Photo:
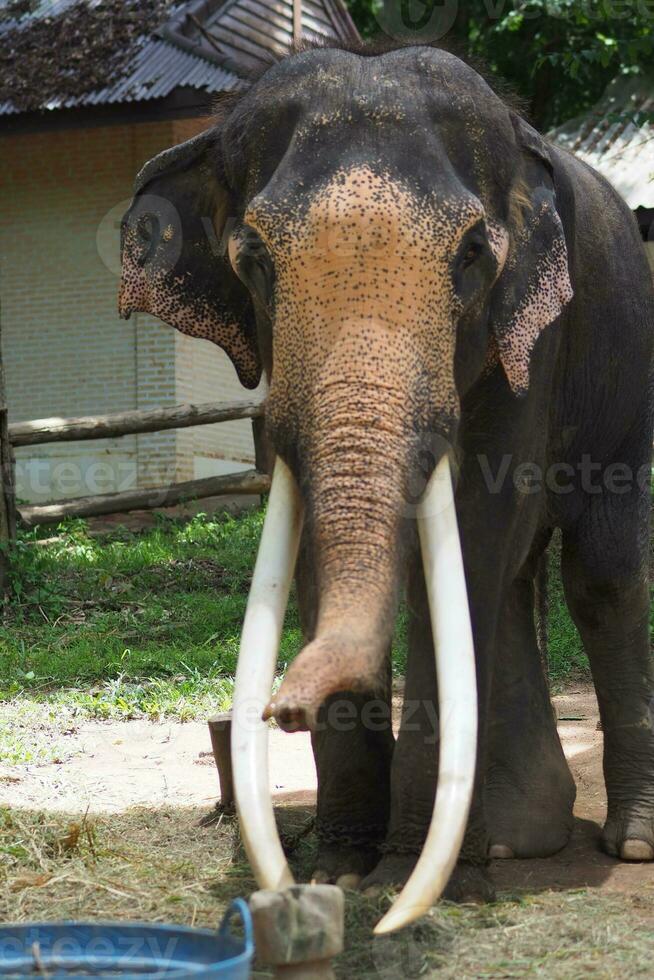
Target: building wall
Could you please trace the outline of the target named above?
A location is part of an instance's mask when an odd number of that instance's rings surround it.
[[[241,420],[179,430],[178,465],[185,464],[184,476],[178,471],[178,479],[198,478],[246,469],[253,465],[254,455],[250,420]],[[221,400],[256,399],[263,396],[260,390],[252,392],[242,388],[232,365],[228,358],[210,342],[191,338],[178,333],[176,337],[178,352],[176,360],[178,375],[177,384],[180,401],[208,402]]]
[[[654,275],[654,241],[646,241],[645,244],[646,253],[648,258],[653,275]]]
[[[142,164],[155,153],[204,127],[199,121],[167,122],[0,137],[3,181],[0,190],[0,288],[3,350],[11,421],[45,417],[93,414],[245,395],[225,354],[203,341],[191,341],[153,318],[139,313],[126,322],[118,319],[119,221],[130,200],[134,176]],[[212,427],[210,432],[183,430],[106,440],[19,449],[16,454],[19,498],[33,501],[155,485],[190,477],[209,460],[215,471],[238,468],[253,459],[250,423],[244,422]]]

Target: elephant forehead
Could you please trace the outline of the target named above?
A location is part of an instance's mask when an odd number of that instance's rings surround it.
[[[460,192],[423,194],[414,189],[396,174],[365,164],[339,170],[325,183],[314,191],[305,194],[291,183],[269,195],[265,191],[252,201],[245,215],[246,222],[256,228],[276,256],[292,255],[298,249],[323,253],[342,252],[344,246],[365,256],[369,251],[393,253],[400,249],[420,253],[425,259],[448,254],[468,228],[484,217],[484,207],[479,199],[461,187]]]
[[[312,196],[302,213],[279,220],[286,210],[278,198],[273,205],[263,197],[247,213],[246,220],[258,229],[273,255],[277,277],[277,313],[298,322],[321,321],[321,333],[335,329],[344,319],[363,318],[401,330],[429,329],[434,320],[451,325],[456,305],[450,263],[463,234],[484,215],[482,204],[472,195],[421,199],[410,187],[388,173],[378,172],[367,166],[360,166],[338,173]]]
[[[409,379],[428,373],[439,389],[439,396],[452,415],[457,405],[452,373],[456,305],[450,262],[465,231],[484,217],[483,205],[472,195],[424,200],[399,180],[364,165],[338,173],[313,195],[302,215],[279,221],[283,211],[278,198],[273,209],[263,200],[246,215],[247,222],[256,226],[273,254],[277,273],[275,329],[276,370],[294,375],[293,386],[300,390],[307,382],[323,388],[336,380],[365,385],[371,375],[390,387],[399,384],[398,375]]]

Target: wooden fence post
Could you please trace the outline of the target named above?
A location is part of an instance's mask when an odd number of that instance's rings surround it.
[[[272,446],[265,432],[265,417],[261,416],[252,419],[252,429],[255,453],[255,468],[260,472],[272,476],[275,454]]]
[[[0,592],[4,593],[8,586],[10,547],[16,536],[16,514],[14,476],[14,458],[8,432],[8,414],[2,353],[1,308],[0,309]]]

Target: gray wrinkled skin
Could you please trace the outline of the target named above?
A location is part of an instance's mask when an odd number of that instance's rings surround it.
[[[591,661],[605,736],[605,772],[609,806],[602,846],[623,859],[654,857],[654,743],[647,573],[649,494],[647,478],[652,437],[652,284],[642,246],[628,209],[599,175],[542,139],[470,68],[443,50],[413,47],[380,55],[334,50],[305,51],[275,65],[224,113],[209,135],[147,165],[124,225],[122,312],[147,309],[187,333],[208,337],[228,351],[244,384],[252,387],[265,370],[270,382],[266,421],[269,438],[297,476],[307,514],[297,578],[305,642],[268,711],[288,731],[311,728],[318,771],[319,877],[366,876],[363,887],[402,883],[412,868],[428,828],[437,776],[437,696],[430,625],[415,531],[415,504],[444,446],[451,446],[458,464],[457,504],[478,665],[479,745],[476,791],[461,859],[448,889],[451,898],[488,898],[487,855],[547,856],[567,843],[575,791],[557,735],[534,627],[534,575],[555,526],[562,530],[565,594]],[[391,733],[389,647],[401,592],[408,600],[410,645],[403,722],[397,742]],[[628,467],[634,478],[620,494],[607,489],[605,478],[616,462]],[[169,203],[180,218],[181,248],[162,212],[148,204],[154,197]],[[534,464],[553,478],[532,493],[522,464]],[[227,252],[208,248],[202,218],[208,215]],[[334,702],[350,705],[348,730],[334,723]],[[582,473],[585,458],[595,463],[592,493]],[[379,710],[370,724],[371,698]]]

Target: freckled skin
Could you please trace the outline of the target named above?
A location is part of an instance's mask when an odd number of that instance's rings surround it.
[[[433,48],[409,48],[374,57],[330,49],[291,56],[265,74],[202,143],[149,163],[124,228],[122,309],[149,309],[184,331],[210,337],[229,352],[245,385],[255,383],[263,367],[271,382],[265,419],[270,440],[297,476],[307,511],[297,582],[305,645],[268,710],[288,731],[311,727],[318,772],[319,865],[327,877],[369,873],[366,886],[403,882],[424,842],[437,778],[436,694],[431,633],[415,529],[415,504],[443,447],[450,445],[458,467],[456,497],[476,652],[480,712],[477,780],[468,829],[449,897],[486,898],[493,894],[484,870],[489,844],[517,856],[547,856],[565,844],[571,828],[574,787],[557,736],[534,630],[534,576],[553,528],[562,528],[565,592],[591,661],[604,727],[608,816],[602,843],[611,854],[654,856],[654,686],[649,650],[647,572],[649,491],[635,482],[625,494],[588,493],[579,466],[585,455],[600,463],[600,476],[615,462],[647,468],[652,440],[652,290],[649,269],[629,212],[600,177],[541,138],[459,60]],[[395,746],[387,719],[373,728],[363,719],[371,698],[389,704],[389,646],[401,591],[408,599],[410,645],[403,726]],[[177,229],[162,212],[160,238],[144,245],[139,228],[149,195],[173,202],[185,233],[180,258],[173,260]],[[572,466],[571,492],[522,492],[519,466]],[[220,238],[232,217],[228,254],[206,250],[200,218],[209,213]],[[346,732],[335,730],[327,709],[342,696],[360,720]]]

